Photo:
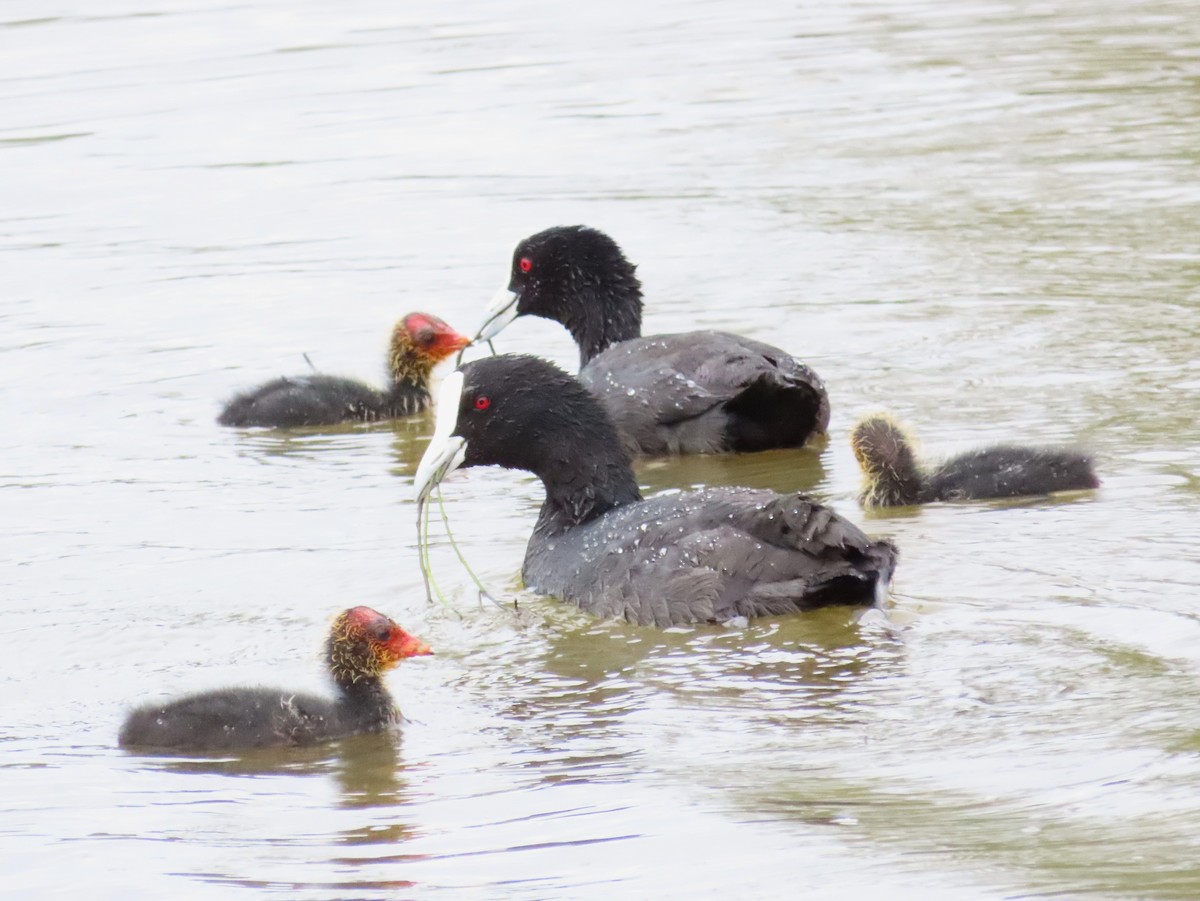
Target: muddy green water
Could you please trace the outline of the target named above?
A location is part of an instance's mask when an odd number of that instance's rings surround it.
[[[154,0],[8,0],[0,9],[0,546],[0,704],[0,892],[17,897],[546,898],[759,897],[939,899],[1200,897],[1200,177],[1200,15],[1194,2],[1118,0],[557,4]],[[405,311],[424,308],[467,330],[505,276],[513,243],[544,226],[578,221],[609,230],[641,266],[649,331],[721,326],[794,349],[827,379],[835,414],[825,450],[643,465],[646,490],[724,482],[808,489],[902,547],[889,624],[853,624],[846,612],[664,633],[591,620],[522,594],[518,613],[481,605],[441,536],[433,559],[452,608],[426,605],[416,561],[411,479],[432,420],[313,433],[233,432],[214,425],[218,403],[236,389],[307,366],[379,380],[387,329]],[[437,649],[390,679],[411,722],[400,740],[360,739],[314,750],[214,760],[159,759],[118,752],[114,736],[126,708],[143,699],[238,682],[321,688],[317,649],[331,615],[358,602],[387,611]],[[856,415],[883,407],[907,421],[933,456],[1000,439],[1079,444],[1095,451],[1105,486],[1080,498],[952,505],[866,517],[853,501],[858,477],[845,437]],[[480,469],[449,480],[446,505],[463,550],[486,583],[509,600],[541,491],[526,475]],[[499,344],[574,364],[576,351],[561,327],[523,320]]]

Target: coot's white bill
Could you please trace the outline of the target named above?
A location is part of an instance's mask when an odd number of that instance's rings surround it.
[[[414,493],[419,502],[424,501],[443,477],[461,465],[465,456],[466,440],[451,434],[456,426],[464,379],[462,371],[455,371],[446,377],[439,389],[434,433],[419,464],[414,480]]]
[[[472,343],[477,343],[489,340],[497,335],[517,317],[518,313],[517,309],[520,295],[506,288],[501,288],[489,303],[485,310],[485,318]]]

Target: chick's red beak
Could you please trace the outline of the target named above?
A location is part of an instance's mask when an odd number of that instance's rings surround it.
[[[444,331],[440,329],[433,345],[433,349],[443,357],[448,356],[462,350],[471,344],[471,339],[447,327]]]
[[[426,643],[401,629],[397,629],[396,633],[389,643],[390,650],[399,658],[433,655],[433,651]]]
[[[467,347],[470,343],[470,339],[458,333],[440,318],[427,313],[413,312],[404,317],[401,326],[422,350],[424,354],[438,361]],[[424,338],[416,338],[423,333]]]

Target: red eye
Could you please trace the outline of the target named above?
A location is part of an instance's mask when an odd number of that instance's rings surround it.
[[[531,259],[527,257],[524,257],[519,260],[519,267],[522,272],[527,273],[531,271],[533,264]]]
[[[486,410],[490,405],[490,399],[486,396],[480,396],[475,399],[474,404],[475,409],[480,410]]]

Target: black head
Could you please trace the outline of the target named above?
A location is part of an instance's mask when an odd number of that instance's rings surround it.
[[[580,349],[582,365],[612,344],[640,336],[642,306],[640,281],[618,245],[603,232],[583,226],[559,226],[534,234],[519,243],[513,254],[509,282],[490,302],[474,341],[490,341],[518,316],[534,315],[560,322],[570,331]]]
[[[495,465],[532,472],[544,481],[549,497],[581,493],[599,499],[596,510],[638,498],[629,457],[622,448],[618,435],[601,404],[572,376],[546,360],[526,355],[502,355],[472,361],[446,379],[439,397],[436,430],[418,468],[415,483],[418,499],[424,499],[445,474],[461,466]]]
[[[523,355],[503,355],[474,361],[462,367],[464,381],[454,434],[466,439],[464,465],[497,465],[540,473],[548,462],[560,460],[569,445],[620,448],[620,439],[602,407],[577,379],[543,358]]]
[[[615,282],[625,285],[630,279],[636,284],[635,267],[628,262],[617,243],[603,232],[584,226],[558,226],[537,233],[521,241],[514,250],[508,289],[518,295],[518,315],[535,315],[566,323],[566,316],[580,289],[586,286],[600,286]]]
[[[585,226],[559,226],[534,234],[519,243],[513,254],[508,287],[493,300],[477,340],[490,339],[517,316],[534,315],[560,322],[573,334],[585,361],[613,343],[640,336],[642,307],[641,287],[633,266],[625,257],[617,243],[604,233]]]

